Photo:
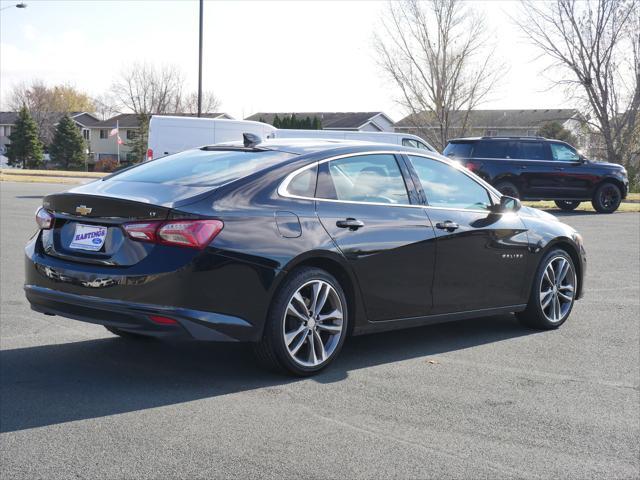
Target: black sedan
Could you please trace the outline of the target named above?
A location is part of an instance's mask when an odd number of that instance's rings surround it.
[[[358,142],[286,140],[260,141],[247,135],[243,144],[205,147],[147,162],[61,194],[46,196],[36,216],[39,229],[26,245],[26,295],[34,311],[101,324],[120,337],[167,336],[201,340],[254,342],[258,358],[266,364],[301,376],[317,372],[332,362],[350,335],[512,312],[532,328],[553,329],[565,322],[582,291],[586,262],[582,239],[576,231],[546,213],[522,206],[518,200],[504,196],[466,169],[434,153],[408,148]]]

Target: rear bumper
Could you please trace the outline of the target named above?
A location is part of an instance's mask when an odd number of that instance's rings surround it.
[[[171,337],[210,341],[251,341],[256,339],[256,330],[253,325],[242,319],[227,315],[182,308],[168,307],[81,295],[62,292],[34,285],[27,285],[23,286],[32,309],[41,313],[57,315],[86,322],[119,328],[126,331],[159,337]],[[175,319],[178,323],[174,325],[163,325],[153,322],[148,316],[158,315]]]

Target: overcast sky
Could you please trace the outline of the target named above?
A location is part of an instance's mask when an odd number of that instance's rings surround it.
[[[222,109],[238,119],[260,111],[385,111],[398,121],[405,113],[394,104],[394,88],[381,77],[372,47],[372,36],[386,7],[385,1],[277,1],[205,1],[204,71],[204,88],[213,90],[222,101]],[[14,83],[39,78],[51,84],[68,82],[91,94],[98,94],[107,89],[122,68],[135,60],[178,65],[185,73],[189,89],[197,87],[198,5],[197,0],[159,1],[77,0],[73,1],[27,0],[28,9],[7,8],[0,13],[0,94],[3,108],[6,94]],[[546,64],[527,43],[508,17],[517,14],[518,3],[506,1],[476,2],[471,6],[485,11],[489,28],[495,32],[498,47],[497,54],[509,67],[499,88],[482,108],[554,108],[571,107],[560,90],[548,90],[549,84],[540,73]],[[0,0],[0,8],[17,3]]]

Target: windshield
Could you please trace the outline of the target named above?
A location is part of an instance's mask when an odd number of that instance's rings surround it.
[[[144,163],[111,177],[115,181],[122,181],[167,184],[190,186],[219,186],[269,167],[295,155],[288,153],[268,150],[263,151],[224,150],[216,151],[190,150],[172,155]]]

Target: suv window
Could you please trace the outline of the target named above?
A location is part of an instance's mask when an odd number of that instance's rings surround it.
[[[492,204],[488,193],[485,188],[461,171],[445,163],[423,157],[409,156],[411,162],[418,176],[430,206],[482,210],[488,209]]]
[[[466,158],[470,158],[473,144],[469,142],[449,142],[445,148],[443,154],[448,157]]]
[[[572,148],[567,145],[558,143],[550,143],[552,155],[553,160],[560,161],[579,161],[579,154]]]
[[[509,154],[509,141],[497,140],[488,140],[484,141],[480,141],[476,143],[473,153],[473,158],[511,158],[514,156]]]
[[[374,154],[370,155],[362,155],[333,160],[320,165],[316,197],[320,198],[350,201],[397,204],[410,204],[404,180],[394,155],[390,154]]]
[[[519,151],[518,158],[530,160],[549,160],[549,155],[547,146],[545,142],[537,141],[522,141],[518,142],[519,146]]]

